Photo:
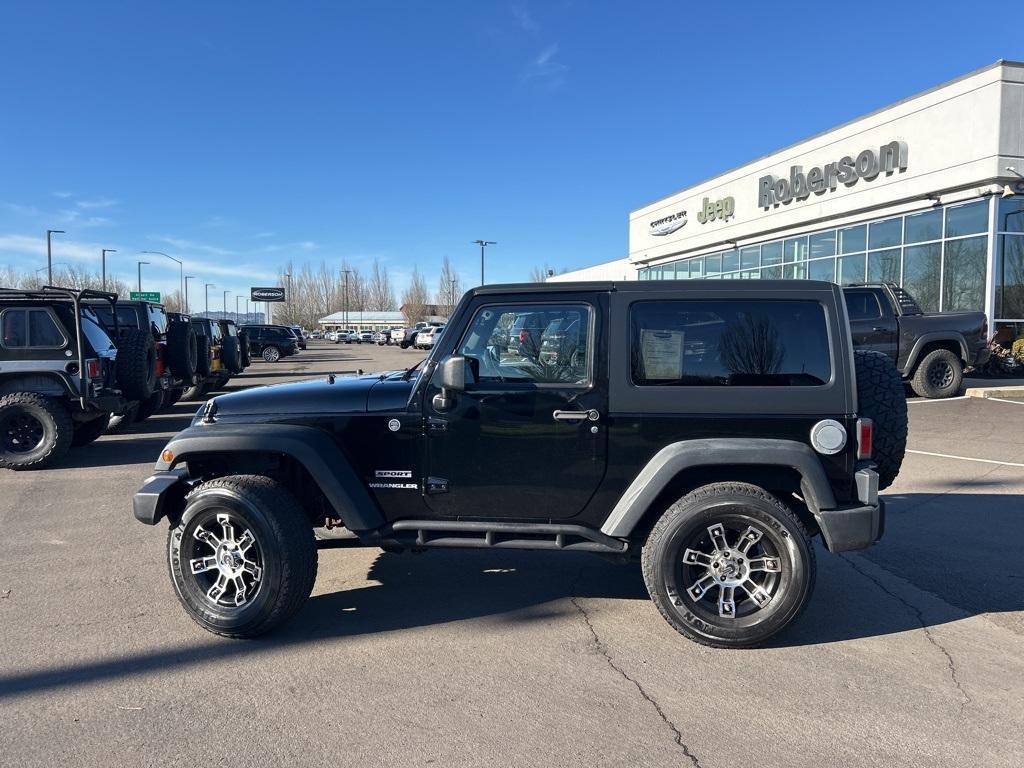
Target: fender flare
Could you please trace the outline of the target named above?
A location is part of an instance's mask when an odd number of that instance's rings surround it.
[[[961,360],[967,365],[970,359],[968,345],[962,333],[955,331],[938,331],[924,334],[916,339],[904,366],[901,371],[902,375],[907,376],[915,369],[920,359],[923,348],[928,344],[935,342],[954,342],[959,345]]]
[[[735,464],[780,466],[794,469],[801,477],[801,492],[810,511],[821,523],[820,510],[836,508],[836,503],[833,492],[818,457],[808,445],[793,440],[775,439],[717,438],[687,440],[669,444],[656,453],[634,479],[617,503],[601,528],[602,533],[617,538],[627,538],[658,496],[680,472],[693,467]]]
[[[354,532],[367,531],[381,527],[385,521],[378,507],[352,468],[348,460],[329,433],[314,427],[284,424],[207,425],[198,424],[179,433],[165,447],[174,454],[171,464],[159,459],[155,466],[156,472],[167,472],[191,457],[220,453],[267,453],[287,455],[302,465],[309,473],[331,504],[345,520],[346,527]]]

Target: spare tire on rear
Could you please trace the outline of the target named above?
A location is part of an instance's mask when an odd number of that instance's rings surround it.
[[[858,415],[872,420],[874,424],[873,439],[873,456],[879,476],[879,488],[884,489],[890,486],[898,476],[905,453],[908,429],[907,403],[903,382],[892,360],[881,352],[867,350],[854,350],[857,387]]]
[[[210,339],[206,336],[198,333],[196,337],[197,345],[197,365],[196,370],[199,375],[205,377],[211,375],[210,344]]]
[[[154,339],[149,330],[127,329],[122,332],[117,344],[116,371],[117,383],[127,400],[148,400],[155,388],[157,355]]]
[[[170,369],[175,378],[185,382],[191,383],[196,373],[198,360],[196,333],[189,322],[172,322],[167,332],[167,358]]]
[[[241,359],[241,363],[243,370],[251,365],[251,357],[248,333],[245,331],[239,331],[238,337],[239,341],[239,346]]]
[[[222,361],[227,369],[234,374],[238,374],[242,372],[242,366],[239,340],[237,337],[226,335],[223,339],[221,355],[222,355]]]

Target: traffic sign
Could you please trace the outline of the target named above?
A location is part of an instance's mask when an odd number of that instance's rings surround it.
[[[144,301],[154,303],[159,303],[161,300],[161,294],[158,292],[146,292],[130,291],[130,299],[133,300]]]

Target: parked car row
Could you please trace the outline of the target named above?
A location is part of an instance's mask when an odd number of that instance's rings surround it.
[[[119,431],[183,400],[203,401],[212,391],[222,389],[234,375],[241,374],[256,356],[273,363],[306,347],[301,329],[269,325],[237,326],[232,320],[216,320],[167,311],[161,303],[119,299],[116,293],[49,287],[38,290],[0,289],[0,469],[42,469],[60,460],[71,448],[87,445],[105,433]]]

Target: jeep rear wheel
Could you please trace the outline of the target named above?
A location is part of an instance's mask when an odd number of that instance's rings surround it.
[[[233,637],[252,637],[268,632],[294,615],[312,592],[317,570],[317,552],[310,522],[296,499],[281,484],[262,476],[236,475],[205,482],[190,494],[180,523],[168,532],[168,559],[170,576],[180,602],[194,621],[212,633]]]
[[[963,380],[963,364],[957,355],[947,349],[937,349],[928,353],[920,362],[911,381],[911,385],[915,393],[922,397],[931,399],[952,397],[958,394]]]
[[[70,447],[74,433],[74,425],[68,408],[61,402],[36,393],[22,392],[0,397],[0,467],[16,470],[28,470],[45,468],[64,456]]]
[[[156,413],[163,408],[165,402],[166,396],[164,391],[158,390],[151,395],[147,400],[140,402],[136,411],[135,421],[140,422],[145,420]]]
[[[811,596],[815,577],[815,557],[807,532],[792,511],[765,490],[745,483],[714,483],[691,492],[671,506],[655,525],[642,551],[643,576],[651,597],[666,620],[680,633],[706,646],[737,649],[760,644],[792,624]]]

